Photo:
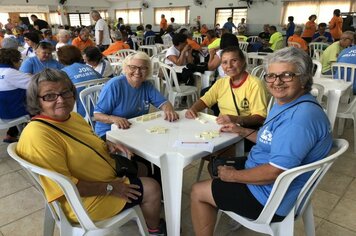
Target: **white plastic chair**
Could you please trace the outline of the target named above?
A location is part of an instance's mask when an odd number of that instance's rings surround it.
[[[0,130],[3,130],[8,129],[14,126],[16,126],[20,134],[22,132],[23,128],[23,124],[27,123],[30,119],[31,118],[27,115],[26,115],[13,119],[0,119]]]
[[[80,88],[83,87],[87,88],[92,86],[106,83],[106,82],[111,79],[109,78],[99,78],[101,79],[96,79],[85,81],[79,82],[74,84],[76,88]]]
[[[68,177],[58,173],[37,166],[22,159],[16,152],[16,147],[17,143],[13,143],[8,146],[7,151],[12,158],[20,164],[33,182],[35,186],[45,199],[45,194],[41,184],[39,176],[45,176],[58,184],[61,188],[66,198],[77,218],[79,222],[79,224],[69,222],[63,211],[59,202],[58,201],[46,202],[44,221],[44,229],[43,236],[53,235],[54,225],[55,223],[57,225],[62,236],[79,235],[84,235],[99,236],[111,234],[118,231],[121,226],[134,219],[138,225],[141,235],[149,236],[148,231],[142,212],[139,206],[137,206],[128,209],[108,219],[96,222],[92,221],[82,203],[78,190]]]
[[[156,36],[149,36],[145,38],[145,45],[154,45],[155,44],[155,40]]]
[[[95,123],[93,116],[93,112],[94,108],[97,103],[101,90],[104,85],[100,84],[101,85],[96,85],[86,88],[80,92],[79,97],[82,104],[84,108],[86,114],[84,119],[90,124],[94,131]]]
[[[118,51],[115,54],[116,57],[117,55],[122,62],[128,55],[137,53],[137,51],[130,49],[122,49]]]
[[[335,62],[331,64],[331,66],[332,78],[337,79],[344,80],[345,82],[348,81],[352,82],[353,85],[354,81],[354,80],[356,76],[356,64],[344,63],[339,62]],[[343,95],[341,99],[341,103],[349,103],[351,97],[352,98],[353,97],[352,86],[351,86],[349,90]]]
[[[331,64],[331,66],[332,78],[339,79],[341,79],[345,81],[349,81],[353,82],[355,78],[356,72],[356,64],[344,63],[339,62],[335,62]]]
[[[197,87],[193,86],[181,85],[178,82],[178,80],[176,72],[173,67],[161,62],[159,62],[160,68],[160,73],[161,71],[166,84],[166,88],[165,95],[166,97],[168,94],[168,99],[174,107],[178,107],[180,102],[176,102],[176,98],[181,97],[187,97],[187,103],[188,107],[192,107],[191,106],[198,98],[197,91]]]
[[[223,212],[242,225],[257,232],[277,236],[293,236],[294,226],[294,221],[302,216],[305,229],[306,236],[314,236],[315,232],[314,219],[312,205],[310,199],[312,194],[322,179],[325,174],[336,159],[346,151],[349,145],[347,141],[342,139],[335,139],[334,144],[335,152],[324,159],[312,163],[287,170],[280,174],[274,183],[271,193],[260,215],[256,220],[252,220],[230,211],[225,211],[219,210],[217,225],[221,215]],[[282,222],[276,222],[272,223],[271,221],[291,182],[301,175],[308,172],[312,173],[310,177],[300,192],[294,206]]]
[[[254,43],[252,42],[257,42],[259,39],[259,37],[257,36],[250,36],[247,38],[247,42]]]
[[[264,69],[264,66],[262,65],[261,65],[254,67],[252,70],[251,75],[255,76],[261,80],[264,81],[264,78],[263,78],[266,73]]]
[[[249,44],[248,42],[239,41],[239,48],[243,51],[247,53],[247,49]]]
[[[354,136],[354,153],[356,153],[356,98],[354,98],[351,102],[346,104],[344,103],[340,103],[338,109],[338,111],[336,117],[339,118],[338,125],[338,135],[342,135],[344,130],[345,120],[346,119],[351,119],[353,120]]]
[[[288,46],[291,47],[301,48],[301,47],[300,43],[296,42],[288,42]]]
[[[315,59],[312,60],[313,64],[313,71],[315,71],[313,77],[314,78],[321,78],[322,65],[321,62]]]
[[[193,40],[195,41],[200,45],[201,44],[203,40],[201,36],[196,36],[194,37],[193,35]]]
[[[312,58],[313,59],[318,59],[316,54],[318,51],[319,55],[317,56],[321,56],[320,53],[322,53],[329,45],[329,44],[321,42],[312,42],[308,44],[309,48],[309,54]]]
[[[110,64],[112,67],[114,71],[115,76],[116,75],[120,75],[120,74],[122,70],[122,61],[120,57],[116,55],[108,55],[107,58],[109,60]]]
[[[168,33],[167,35],[163,35],[161,36],[163,43],[164,47],[168,48],[172,46],[173,45],[172,38]]]
[[[325,90],[323,86],[319,84],[315,83],[313,83],[312,87],[311,94],[315,97],[319,104],[322,104],[322,99],[324,94],[324,90]]]

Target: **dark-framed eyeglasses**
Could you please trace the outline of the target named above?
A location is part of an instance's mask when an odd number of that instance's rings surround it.
[[[136,72],[134,71],[138,70],[142,72],[147,72],[149,68],[146,66],[138,67],[140,66],[131,65],[127,65],[129,69],[131,72]]]
[[[267,83],[271,83],[275,82],[278,77],[280,81],[284,82],[288,82],[292,81],[294,77],[301,75],[300,73],[288,72],[282,72],[281,74],[269,73],[264,75],[264,79]]]
[[[75,97],[74,96],[73,91],[69,90],[67,91],[65,91],[61,93],[55,94],[57,93],[52,93],[46,94],[42,96],[37,96],[40,98],[44,101],[49,101],[47,102],[56,101],[60,95],[63,99],[67,99]]]

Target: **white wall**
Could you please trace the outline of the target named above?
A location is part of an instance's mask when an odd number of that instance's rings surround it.
[[[203,0],[203,6],[195,6],[192,0],[146,0],[149,4],[149,8],[143,10],[143,19],[145,24],[154,22],[154,8],[157,7],[184,6],[190,6],[190,21],[192,25],[195,19],[199,16],[201,17],[201,23],[208,24],[209,26],[213,26],[215,19],[215,8],[246,6],[246,2],[235,0]],[[280,0],[253,0],[253,4],[248,9],[248,14],[247,21],[249,33],[254,34],[260,32],[262,29],[262,25],[267,23],[278,26],[280,21],[282,5]],[[93,9],[103,10],[107,9],[111,18],[114,19],[115,15],[114,14],[115,9],[136,8],[141,7],[142,0],[111,0],[107,1],[103,0],[68,0],[65,6],[67,7],[67,12],[88,12]],[[29,3],[25,3],[25,0],[2,0],[0,5],[48,5],[51,11],[57,9],[58,4],[58,0],[29,0]],[[154,30],[158,30],[158,26],[154,26]],[[239,22],[235,22],[236,25]]]

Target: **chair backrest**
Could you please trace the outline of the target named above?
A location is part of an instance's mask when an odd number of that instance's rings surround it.
[[[161,37],[164,45],[168,47],[172,46],[173,45],[172,38],[170,35],[162,35]]]
[[[319,103],[320,104],[322,103],[322,99],[324,94],[324,90],[325,90],[323,86],[319,84],[315,83],[313,83],[312,88],[311,94],[315,97],[316,97],[316,99]]]
[[[356,64],[344,63],[338,62],[336,62],[331,64],[332,78],[339,79],[341,79],[345,81],[349,81],[353,82],[355,78],[356,72]]]
[[[162,80],[164,80],[165,81],[168,92],[172,91],[174,86],[177,92],[181,92],[176,72],[173,67],[166,64],[162,62],[159,62],[160,70],[160,74],[161,72],[163,76]]]
[[[313,58],[311,59],[316,59],[316,52],[319,52],[319,54],[325,50],[329,45],[329,44],[321,42],[311,42],[311,44],[310,42],[308,46],[309,48],[309,55]]]
[[[263,65],[259,65],[255,67],[252,70],[251,75],[258,77],[261,80],[263,80],[263,78],[266,73],[264,69],[264,66]]]
[[[0,130],[8,129],[14,126],[17,126],[20,133],[22,131],[22,127],[21,124],[27,123],[30,119],[31,118],[27,115],[26,115],[13,119],[0,119]]]
[[[247,42],[239,41],[239,47],[242,51],[247,52],[247,50],[249,43]]]
[[[300,43],[296,42],[288,42],[288,46],[291,47],[301,48],[301,47]]]
[[[250,36],[247,38],[247,42],[254,43],[252,42],[257,42],[259,38],[258,36]]]
[[[96,79],[85,81],[79,82],[74,84],[76,88],[77,88],[86,87],[84,88],[90,87],[92,86],[106,83],[106,82],[111,79],[109,78],[99,78],[101,79]]]
[[[299,194],[292,210],[295,216],[299,216],[304,212],[304,208],[310,200],[312,194],[318,185],[325,174],[329,169],[336,159],[346,151],[349,145],[347,141],[343,139],[336,139],[333,143],[334,148],[330,155],[321,160],[312,163],[287,170],[280,174],[274,183],[271,193],[269,197],[265,206],[260,215],[255,222],[263,224],[270,223],[286,192],[293,180],[294,180],[299,176],[305,173],[311,173],[311,175],[301,190]]]
[[[141,235],[148,235],[148,230],[141,210],[139,206],[135,206],[120,213],[108,219],[98,222],[97,225],[92,221],[82,202],[81,197],[75,184],[67,177],[59,173],[39,167],[21,158],[16,152],[17,143],[13,143],[8,146],[7,151],[11,158],[12,158],[19,163],[34,184],[37,190],[39,191],[46,202],[45,215],[45,228],[51,219],[47,219],[49,212],[51,213],[53,218],[58,225],[60,230],[60,235],[110,235],[115,231],[116,233],[118,228],[129,221],[135,219],[138,225]],[[69,221],[62,209],[60,202],[56,200],[49,202],[47,201],[44,190],[41,183],[40,176],[43,176],[48,178],[55,182],[62,190],[66,199],[73,211],[79,223],[79,225],[75,223],[74,224]],[[44,230],[44,235],[53,235],[53,228],[49,230]]]
[[[37,166],[33,164],[22,159],[16,152],[16,147],[17,143],[13,143],[8,146],[7,150],[9,155],[21,165],[26,171],[29,175],[33,181],[36,187],[42,194],[44,197],[44,191],[41,184],[39,176],[44,176],[49,178],[58,184],[61,188],[66,198],[77,218],[82,228],[89,230],[93,230],[98,229],[94,223],[90,218],[86,210],[83,205],[78,191],[76,187],[69,178],[56,172],[45,169]],[[57,210],[61,209],[60,204],[54,201],[54,209]],[[59,215],[59,212],[54,213]],[[65,220],[64,218],[60,220]]]
[[[155,40],[156,36],[147,36],[145,39],[145,45],[154,45],[155,44]]]
[[[313,78],[320,78],[321,76],[322,66],[321,62],[316,59],[314,59],[312,60],[313,64]]]
[[[96,85],[86,88],[80,92],[79,97],[82,104],[85,110],[86,116],[85,114],[85,118],[89,123],[92,127],[93,131],[94,129],[95,123],[93,117],[93,112],[94,108],[97,103],[101,90],[104,85],[105,84],[99,84],[101,85]]]
[[[193,40],[194,40],[200,45],[201,44],[203,40],[201,36],[193,36]]]
[[[114,54],[120,58],[120,60],[121,60],[125,59],[128,55],[137,53],[137,51],[130,49],[122,49],[118,51]]]

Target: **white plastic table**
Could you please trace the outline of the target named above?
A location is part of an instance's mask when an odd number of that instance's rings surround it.
[[[215,116],[204,114],[200,115],[209,122],[203,123],[193,119],[187,119],[184,117],[185,111],[178,111],[180,118],[177,122],[171,122],[165,121],[163,112],[159,112],[162,116],[153,120],[140,123],[134,118],[129,120],[132,124],[129,129],[119,129],[113,124],[112,130],[107,132],[106,136],[111,142],[124,144],[130,148],[136,154],[155,164],[161,168],[162,184],[167,231],[169,236],[180,236],[181,208],[182,185],[183,179],[183,168],[193,161],[208,155],[209,153],[198,148],[192,149],[186,149],[182,147],[173,147],[173,144],[178,140],[186,142],[198,142],[207,141],[213,143],[215,152],[239,141],[242,138],[232,133],[221,133],[220,137],[209,140],[202,140],[194,136],[204,131],[215,130],[219,130],[220,126],[215,123]],[[148,133],[147,129],[155,126],[168,127],[168,131],[164,134],[156,134]],[[239,142],[237,146],[243,149],[243,142]]]
[[[352,84],[351,82],[346,82],[342,80],[326,78],[315,78],[313,79],[314,83],[322,85],[324,88],[324,95],[327,96],[327,105],[326,112],[328,117],[331,124],[331,127],[333,130],[334,126],[337,112],[341,96],[350,88],[351,88]]]

